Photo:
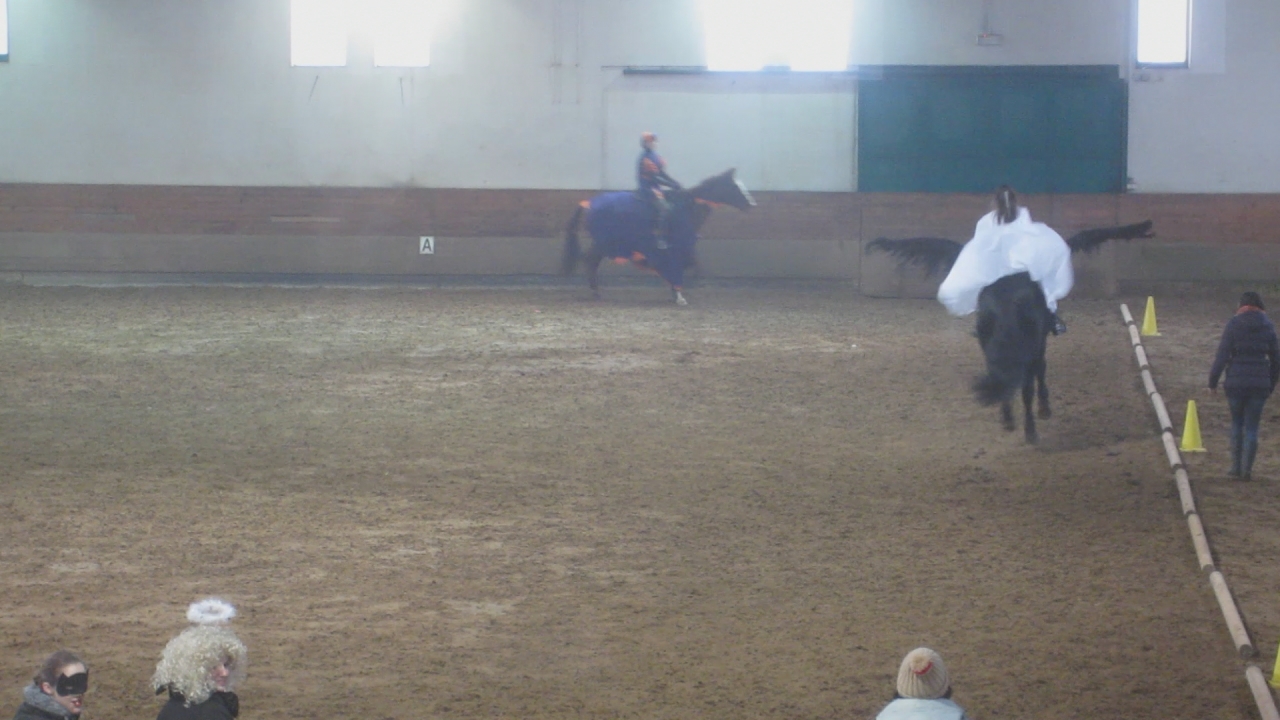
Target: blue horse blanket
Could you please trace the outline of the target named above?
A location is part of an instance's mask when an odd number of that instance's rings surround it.
[[[660,249],[653,231],[656,219],[650,206],[633,192],[612,192],[598,195],[591,199],[587,212],[586,227],[592,237],[595,250],[605,257],[626,259],[653,270],[675,288],[682,288],[685,268],[691,258],[697,234],[692,211],[693,201],[687,198],[678,198],[673,201],[668,222],[668,247]]]

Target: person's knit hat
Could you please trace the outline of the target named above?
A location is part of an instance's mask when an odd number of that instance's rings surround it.
[[[897,679],[897,693],[904,698],[931,699],[941,698],[945,695],[950,685],[950,681],[947,669],[938,653],[928,648],[920,647],[907,654],[901,664]]]

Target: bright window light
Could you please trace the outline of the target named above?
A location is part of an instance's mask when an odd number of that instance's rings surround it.
[[[343,66],[347,64],[348,33],[352,20],[348,0],[291,0],[290,6],[291,14],[291,65],[296,66]]]
[[[0,60],[7,60],[9,53],[8,28],[8,17],[7,0],[0,0]]]
[[[435,0],[382,0],[374,6],[371,19],[374,42],[374,63],[378,66],[409,67],[427,67],[430,63],[430,41],[437,20],[436,15],[438,4]]]
[[[375,66],[424,67],[429,65],[431,37],[440,19],[443,0],[291,0],[291,63],[295,66],[343,66],[347,64],[348,45],[352,32],[368,33],[373,42]]]
[[[755,71],[770,67],[786,67],[796,71],[841,71],[847,69],[853,25],[853,0],[700,0],[706,55],[706,67],[711,70]]]
[[[1190,0],[1138,0],[1138,34],[1136,60],[1139,65],[1187,65],[1188,59],[1190,12]]]

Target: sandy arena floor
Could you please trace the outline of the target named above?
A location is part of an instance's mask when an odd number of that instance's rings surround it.
[[[183,627],[186,603],[212,593],[235,601],[252,663],[241,696],[244,718],[871,718],[890,697],[901,655],[922,643],[940,650],[954,675],[955,697],[976,718],[1253,718],[1257,714],[1217,604],[1196,560],[1116,301],[1067,301],[1068,336],[1050,341],[1050,381],[1055,417],[1040,424],[1042,444],[1030,448],[967,392],[981,361],[968,321],[950,319],[934,301],[868,300],[847,287],[701,287],[677,310],[657,287],[614,288],[597,304],[581,289],[0,288],[0,658],[1,712],[11,713],[39,660],[61,645],[79,652],[94,669],[86,720],[154,717],[160,704],[147,685],[162,646]],[[1189,458],[1203,518],[1269,674],[1280,629],[1279,568],[1280,404],[1268,410],[1256,481],[1227,481],[1225,401],[1200,390],[1234,295],[1161,299],[1161,337],[1147,341],[1159,387],[1179,421],[1187,398],[1199,399],[1208,454]]]

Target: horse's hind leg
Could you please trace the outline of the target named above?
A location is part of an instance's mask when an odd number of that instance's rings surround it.
[[[1035,424],[1035,418],[1032,411],[1033,402],[1035,391],[1036,375],[1029,373],[1022,387],[1022,398],[1024,406],[1024,429],[1025,439],[1027,443],[1034,444],[1038,441],[1038,435]]]
[[[1014,418],[1011,407],[1011,404],[1007,399],[1001,403],[1001,415],[1003,428],[1007,431],[1012,431],[1016,429]]]
[[[593,298],[597,300],[601,299],[599,287],[599,266],[603,257],[594,246],[583,258],[589,285],[593,295]]]
[[[1040,418],[1047,419],[1051,417],[1052,413],[1049,400],[1049,392],[1046,382],[1046,362],[1042,358],[1037,364],[1035,375],[1038,386],[1038,413]]]

